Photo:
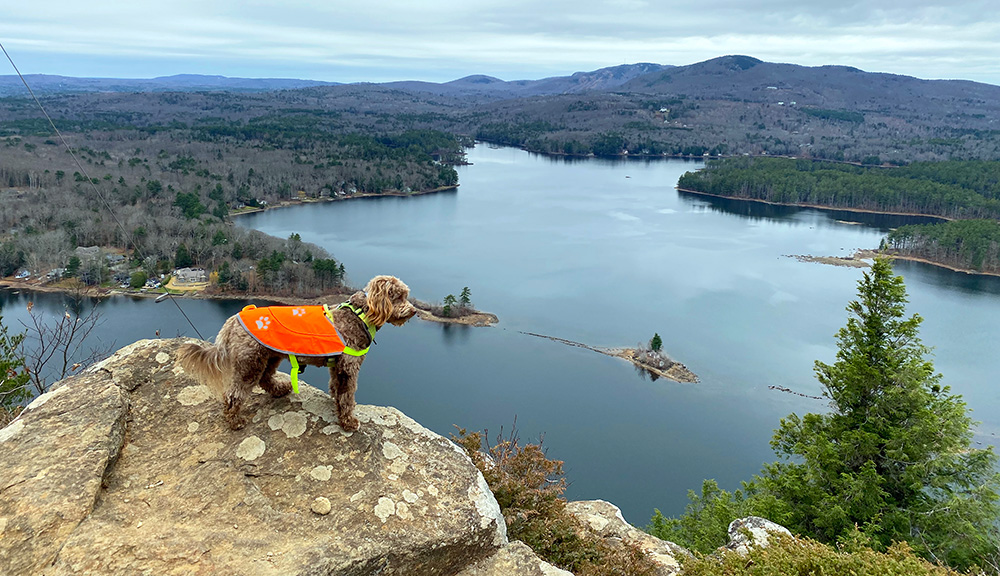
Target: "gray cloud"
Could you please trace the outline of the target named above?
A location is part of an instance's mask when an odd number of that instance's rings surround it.
[[[893,0],[836,3],[783,0],[709,0],[703,3],[636,0],[571,1],[475,0],[464,2],[388,1],[350,2],[307,0],[259,2],[171,0],[95,3],[49,0],[42,9],[28,2],[9,6],[0,25],[0,37],[26,72],[78,75],[151,76],[187,72],[261,76],[290,76],[339,81],[379,81],[397,79],[449,80],[466,74],[485,73],[508,79],[534,78],[638,61],[683,65],[726,54],[748,54],[765,60],[810,65],[835,64],[927,78],[963,78],[1000,84],[1000,15],[990,0],[957,0],[953,3]]]

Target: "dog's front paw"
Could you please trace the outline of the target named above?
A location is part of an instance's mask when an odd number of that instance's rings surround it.
[[[272,397],[277,398],[282,397],[292,392],[292,385],[289,377],[282,374],[275,374],[271,379],[271,384],[266,389]]]
[[[340,418],[340,426],[344,431],[352,432],[358,430],[360,426],[360,423],[358,419],[352,416],[347,418]]]
[[[239,430],[243,428],[246,424],[246,419],[242,417],[238,416],[227,416],[226,420],[231,430]]]

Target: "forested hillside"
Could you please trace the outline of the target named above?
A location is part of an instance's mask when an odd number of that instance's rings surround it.
[[[279,295],[313,295],[344,280],[344,267],[323,250],[295,239],[278,239],[234,226],[228,218],[234,213],[284,202],[342,198],[370,194],[406,194],[457,186],[457,172],[449,165],[465,158],[459,141],[453,135],[431,130],[377,131],[358,132],[338,120],[338,114],[315,111],[274,112],[243,120],[190,114],[187,123],[175,118],[166,123],[153,122],[149,115],[100,109],[78,114],[63,113],[56,121],[83,165],[82,173],[46,122],[35,117],[24,101],[13,102],[6,110],[15,117],[0,123],[4,153],[0,165],[0,226],[6,232],[0,240],[0,271],[6,276],[23,267],[36,278],[54,269],[69,267],[76,246],[96,246],[128,255],[132,263],[124,277],[139,270],[150,277],[181,267],[196,266],[217,274],[216,290]],[[85,264],[80,276],[89,283],[104,284],[121,275],[99,260]]]
[[[919,160],[1000,159],[1000,87],[961,81],[929,81],[898,75],[870,73],[843,66],[808,67],[764,62],[748,56],[726,56],[695,64],[651,71],[612,89],[599,92],[554,94],[486,103],[476,109],[481,114],[475,126],[479,138],[511,144],[546,153],[653,156],[778,155],[846,161],[901,164]]]

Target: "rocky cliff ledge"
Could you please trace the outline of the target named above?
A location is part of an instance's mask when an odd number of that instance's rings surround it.
[[[275,399],[257,392],[245,407],[256,414],[243,430],[232,432],[224,424],[218,402],[175,363],[175,351],[184,339],[138,341],[35,400],[19,419],[0,431],[0,572],[5,575],[122,574],[356,575],[488,574],[491,561],[499,567],[524,550],[507,544],[505,524],[496,501],[477,469],[455,445],[392,408],[358,406],[361,430],[349,434],[338,427],[328,395],[305,385],[301,394]],[[560,573],[537,559],[523,558],[517,562],[532,567],[524,573]]]

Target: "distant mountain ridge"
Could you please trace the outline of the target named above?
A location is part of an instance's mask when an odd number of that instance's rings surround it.
[[[793,64],[771,63],[747,56],[732,55],[642,75],[621,85],[621,91],[657,94],[683,94],[705,98],[736,101],[797,103],[841,109],[880,109],[891,99],[894,106],[926,106],[927,100],[987,100],[1000,101],[1000,86],[963,80],[927,80],[895,74],[866,72],[849,66],[826,66],[810,67]]]
[[[415,81],[402,81],[379,84],[388,88],[426,92],[440,95],[457,97],[470,96],[491,99],[497,99],[607,91],[614,90],[635,79],[650,73],[672,68],[672,66],[649,63],[639,63],[609,67],[587,72],[577,72],[569,76],[559,76],[533,80],[522,80],[506,81],[487,75],[472,75],[443,83]]]
[[[473,75],[443,83],[416,81],[398,81],[376,84],[390,88],[419,91],[452,96],[478,94],[490,97],[515,97],[611,90],[645,74],[672,67],[653,63],[640,63],[609,67],[587,72],[577,72],[569,76],[550,77],[537,80],[506,81],[486,75]],[[296,79],[264,78],[241,78],[216,75],[183,74],[145,79],[86,78],[38,74],[24,75],[32,89],[41,93],[92,92],[165,92],[170,91],[187,92],[210,91],[259,92],[339,85],[344,83]],[[0,97],[24,94],[23,84],[16,75],[0,75]]]
[[[603,91],[616,89],[634,79],[650,73],[672,68],[671,66],[649,63],[636,63],[603,68],[587,72],[577,72],[569,76],[559,76],[533,80],[504,81],[490,76],[477,75],[469,76],[446,83],[445,85],[466,90],[503,91],[522,96],[553,94],[565,94],[589,91]]]
[[[84,78],[42,74],[26,74],[25,79],[34,92],[44,94],[78,92],[170,92],[213,91],[258,92],[338,85],[340,83],[295,79],[265,78],[236,78],[217,75],[182,74],[145,79],[91,78]],[[0,75],[0,96],[26,95],[25,87],[17,75]]]
[[[1000,99],[1000,86],[961,80],[925,80],[903,75],[867,72],[848,66],[809,66],[766,62],[746,55],[728,55],[689,65],[677,66],[648,63],[626,64],[542,79],[507,81],[487,75],[472,75],[447,82],[403,81],[345,84],[357,86],[365,85],[453,97],[492,100],[551,95],[580,94],[588,92],[620,92],[661,95],[669,94],[737,101],[774,102],[806,101],[813,105],[852,109],[875,107],[890,94],[901,103],[916,98],[951,99],[955,98]],[[24,76],[33,90],[40,93],[95,92],[195,92],[206,91],[263,92],[318,87],[344,86],[344,83],[298,79],[229,77],[218,75],[182,74],[145,79],[85,78],[39,74]],[[0,75],[0,96],[24,95],[24,87],[16,75]]]
[[[316,121],[325,126],[333,115],[342,115],[336,128],[376,132],[417,126],[553,154],[718,156],[723,155],[781,155],[815,157],[837,160],[896,163],[923,160],[1000,158],[1000,86],[963,80],[925,80],[908,76],[867,72],[848,66],[808,66],[767,62],[745,55],[727,55],[683,67],[646,63],[624,65],[542,79],[508,81],[485,75],[473,75],[442,83],[415,81],[337,84],[306,80],[229,78],[219,76],[181,75],[143,80],[81,79],[52,76],[28,77],[37,92],[54,97],[60,91],[68,94],[62,113],[66,117],[88,117],[94,109],[106,110],[100,121],[117,118],[129,126],[199,121],[246,122],[263,115],[300,110],[305,115],[322,113]],[[24,96],[24,89],[15,76],[0,77],[0,94]],[[16,107],[6,109],[12,121],[28,114]],[[17,134],[29,127],[0,124],[0,128]]]

